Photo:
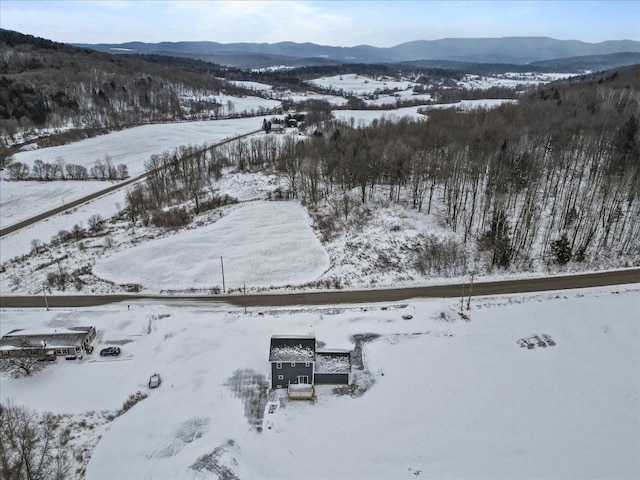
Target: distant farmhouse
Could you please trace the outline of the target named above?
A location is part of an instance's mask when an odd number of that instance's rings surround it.
[[[316,340],[314,336],[295,336],[277,335],[271,337],[269,359],[271,366],[272,389],[288,388],[289,398],[313,398],[313,386],[322,384],[347,385],[351,382],[351,350],[332,350],[316,348]]]
[[[21,329],[12,330],[0,339],[0,359],[15,356],[35,356],[45,358],[54,359],[58,356],[79,355],[92,352],[93,348],[90,344],[96,336],[96,329],[92,325],[66,328],[44,329],[39,330]]]

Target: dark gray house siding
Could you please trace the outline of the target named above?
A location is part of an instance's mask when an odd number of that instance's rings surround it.
[[[286,388],[290,383],[297,384],[300,376],[306,376],[307,383],[311,384],[313,381],[313,362],[271,362],[272,372],[272,388]],[[282,368],[277,368],[279,364]]]
[[[325,384],[348,385],[349,383],[349,374],[331,373],[316,373],[314,376],[314,380],[315,384]]]
[[[288,388],[289,385],[303,383],[311,385],[318,384],[348,385],[351,379],[351,350],[336,350],[316,349],[316,340],[314,335],[272,335],[270,345],[269,360],[271,364],[271,370],[272,388]]]

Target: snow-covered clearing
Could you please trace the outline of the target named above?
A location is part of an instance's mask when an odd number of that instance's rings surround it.
[[[462,100],[458,102],[446,104],[439,104],[427,105],[419,108],[426,110],[443,109],[452,108],[465,111],[470,111],[476,109],[489,109],[494,108],[506,103],[517,103],[517,99],[478,99],[474,100]]]
[[[268,84],[252,81],[229,81],[228,83],[247,89],[252,90],[259,91],[272,90],[273,86]]]
[[[566,79],[577,75],[569,73],[536,73],[532,72],[524,73],[515,73],[507,73],[488,76],[484,76],[469,74],[465,75],[463,80],[457,82],[459,87],[467,89],[488,89],[494,87],[502,87],[514,89],[519,86],[530,87],[549,82]]]
[[[275,309],[242,313],[241,309],[212,304],[173,305],[138,303],[81,309],[33,310],[2,310],[1,335],[12,329],[95,325],[99,331],[94,354],[77,361],[58,360],[30,379],[1,379],[0,401],[12,400],[43,412],[68,413],[74,423],[72,444],[90,449],[97,443],[87,467],[86,479],[157,479],[242,478],[394,479],[409,478],[638,478],[640,474],[640,391],[640,349],[638,287],[633,286],[473,299],[469,322],[458,319],[456,300],[415,300],[403,304],[379,304],[344,307]],[[247,403],[269,377],[269,337],[275,334],[312,334],[332,348],[353,348],[353,335],[368,334],[364,347],[364,370],[354,370],[357,385],[352,395],[337,395],[330,386],[317,387],[315,402],[289,401],[272,394],[271,413],[247,410]],[[548,334],[557,345],[530,349],[519,347],[517,340],[535,335]],[[106,420],[137,390],[150,396],[113,421]],[[121,357],[99,357],[97,351],[110,344],[122,347]],[[147,389],[149,375],[158,372],[163,384],[156,390]],[[262,420],[265,430],[259,431],[251,425]]]
[[[342,90],[345,95],[351,94],[354,95],[364,95],[371,94],[377,91],[388,89],[406,90],[416,84],[407,80],[399,81],[395,79],[386,77],[373,78],[365,75],[353,74],[346,74],[328,77],[324,77],[312,80],[309,83],[317,85],[323,88],[327,88],[335,90]]]
[[[241,289],[244,285],[251,287],[281,286],[308,282],[314,280],[329,268],[329,256],[311,229],[308,213],[298,203],[257,201],[245,204],[235,209],[214,224],[161,239],[150,241],[103,258],[95,264],[93,271],[96,276],[118,283],[135,283],[154,291],[166,289],[204,289],[222,285],[222,268],[219,257],[223,257],[227,291]]]
[[[394,108],[398,102],[405,101],[410,101],[426,103],[432,100],[432,96],[428,94],[415,94],[410,90],[399,92],[393,95],[381,95],[374,99],[366,99],[365,102],[368,105],[383,106],[387,106],[390,108]]]
[[[332,112],[334,117],[341,121],[349,123],[353,120],[354,126],[364,125],[368,125],[374,120],[384,119],[391,120],[406,117],[417,119],[427,119],[417,111],[420,109],[425,107],[415,106],[388,110],[335,110]]]
[[[320,94],[312,92],[303,92],[305,93],[298,92],[294,93],[288,92],[281,95],[281,98],[295,102],[304,102],[310,100],[321,100],[326,101],[332,105],[338,107],[346,105],[348,101],[346,98],[340,96]]]
[[[221,115],[244,114],[252,114],[250,115],[261,114],[278,108],[282,105],[280,101],[262,98],[263,97],[251,96],[240,97],[225,95],[212,95],[207,97],[202,97],[203,100],[214,102],[222,106],[219,112]]]

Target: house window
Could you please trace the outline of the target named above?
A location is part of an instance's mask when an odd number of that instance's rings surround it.
[[[310,365],[310,363],[305,363],[305,367],[309,367]]]
[[[296,365],[295,361],[294,363],[293,361],[291,364],[291,367],[295,367]]]
[[[282,363],[281,362],[277,362],[276,364],[276,368],[279,369],[283,368],[282,367]]]
[[[278,375],[278,380],[283,380],[284,378],[284,376],[282,375]]]
[[[55,349],[55,354],[59,355],[66,354],[67,354],[67,350],[66,348],[64,349]]]
[[[7,355],[8,357],[9,352],[7,351],[2,351],[2,355],[6,357]]]
[[[275,387],[279,389],[283,388],[282,385],[278,384],[278,385]]]

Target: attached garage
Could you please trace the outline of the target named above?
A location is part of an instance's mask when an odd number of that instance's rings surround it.
[[[331,373],[315,373],[314,378],[315,384],[321,385],[322,384],[326,384],[349,385],[349,374]]]
[[[314,383],[319,384],[347,385],[350,383],[351,365],[350,350],[316,350],[316,359],[314,377]]]

